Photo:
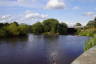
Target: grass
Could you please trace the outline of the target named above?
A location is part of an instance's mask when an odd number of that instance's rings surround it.
[[[85,44],[84,50],[86,51],[87,50],[95,46],[96,46],[96,34],[95,36],[88,40]]]
[[[96,28],[86,28],[88,29],[84,29],[79,32],[79,35],[82,36],[87,36],[92,37],[88,40],[87,41],[85,44],[84,50],[86,51],[87,50],[95,46],[96,46]]]
[[[93,37],[96,32],[96,28],[87,28],[89,29],[84,29],[80,32],[79,33],[80,36],[89,36]]]

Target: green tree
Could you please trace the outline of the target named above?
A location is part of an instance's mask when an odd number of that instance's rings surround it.
[[[51,32],[56,33],[57,32],[57,28],[59,23],[58,20],[54,19],[48,19],[43,21],[44,29],[45,32]]]
[[[7,34],[5,30],[1,29],[0,30],[0,37],[5,37],[6,35]]]
[[[0,28],[1,28],[5,25],[3,23],[0,23]]]
[[[96,17],[95,19],[88,22],[86,26],[89,27],[96,27]]]
[[[67,32],[67,24],[63,23],[60,23],[58,26],[58,33],[62,35],[66,34]]]
[[[10,25],[6,26],[5,30],[7,31],[10,36],[18,36],[19,35],[19,31],[18,27],[16,23],[11,23]]]
[[[76,23],[75,27],[76,26],[83,26],[79,23]]]
[[[14,25],[19,26],[19,24],[15,21],[11,24],[16,24]]]
[[[96,27],[96,21],[89,21],[87,25],[85,26],[90,27]]]
[[[43,27],[42,23],[38,22],[32,25],[32,32],[35,34],[40,34],[44,32],[44,25]]]
[[[29,31],[29,26],[25,24],[22,24],[18,26],[19,31],[20,35],[27,35]]]

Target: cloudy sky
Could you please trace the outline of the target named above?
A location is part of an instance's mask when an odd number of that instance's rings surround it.
[[[7,22],[18,21],[19,23],[23,23],[32,24],[36,22],[41,21],[48,18],[55,18],[59,20],[60,22],[64,22],[68,24],[69,25],[73,25],[78,22],[82,23],[83,25],[87,23],[89,20],[93,19],[96,15],[96,0],[0,0],[0,22]]]

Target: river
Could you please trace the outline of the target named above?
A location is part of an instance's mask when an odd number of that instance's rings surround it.
[[[69,64],[81,54],[84,52],[83,49],[84,45],[86,40],[90,38],[82,36],[73,36],[69,35],[67,36],[61,35],[53,37],[46,37],[42,35],[35,35],[29,34],[29,36],[28,37],[20,38],[14,38],[0,39],[0,64]]]

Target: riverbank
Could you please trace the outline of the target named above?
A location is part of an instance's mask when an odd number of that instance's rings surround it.
[[[96,57],[96,46],[95,46],[91,48],[85,52],[72,62],[71,64],[96,64],[96,59],[95,61]]]

